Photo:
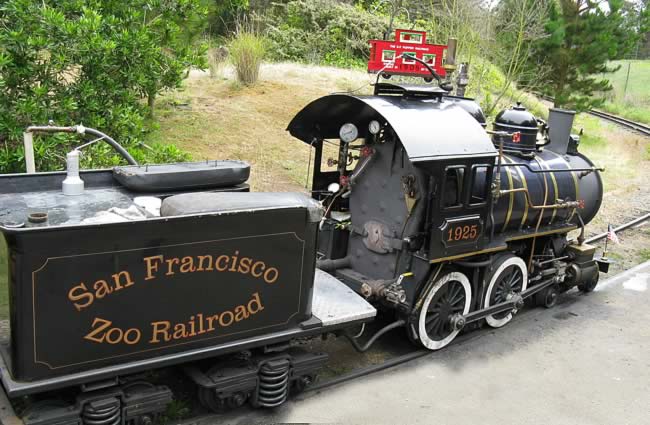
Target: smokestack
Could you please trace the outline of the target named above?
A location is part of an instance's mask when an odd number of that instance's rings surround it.
[[[575,111],[566,110],[555,108],[549,108],[549,115],[548,123],[549,131],[548,131],[550,142],[545,148],[564,156],[567,152],[569,140],[575,115]]]

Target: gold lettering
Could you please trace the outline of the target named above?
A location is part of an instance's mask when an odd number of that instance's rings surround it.
[[[156,256],[147,257],[143,258],[143,259],[146,264],[147,271],[146,272],[145,280],[150,280],[155,278],[154,274],[152,273],[158,271],[158,262],[163,262],[163,257],[162,255],[158,255]],[[154,260],[158,261],[156,263],[152,262]]]
[[[181,339],[187,337],[187,333],[185,324],[181,323],[177,323],[174,327],[174,331],[173,336],[174,339]]]
[[[183,258],[181,263],[180,272],[183,273],[194,272],[197,270],[194,266],[194,262],[193,257],[187,256]]]
[[[157,343],[162,342],[158,339],[160,334],[162,337],[162,341],[166,342],[170,341],[171,338],[169,334],[169,330],[172,324],[168,321],[160,321],[158,322],[152,322],[152,337],[149,343]]]
[[[122,271],[120,272],[112,275],[113,280],[115,284],[115,289],[120,291],[123,287],[120,281],[122,277],[123,278],[125,279],[124,287],[128,287],[133,285],[134,283],[129,272],[127,271]]]
[[[198,266],[197,271],[212,271],[213,269],[212,262],[212,258],[214,258],[210,255],[199,255],[198,258],[199,262]],[[208,267],[204,268],[204,260],[208,260]]]
[[[206,332],[204,329],[203,315],[202,313],[198,313],[197,316],[199,325],[199,329],[198,333],[199,335],[204,333]]]
[[[253,298],[249,301],[247,305],[249,313],[252,315],[257,313],[260,311],[264,310],[264,308],[262,305],[259,294],[257,292],[253,294]]]
[[[250,267],[252,263],[253,259],[246,257],[241,259],[239,263],[238,272],[244,274],[248,274],[250,271]]]
[[[267,269],[264,273],[264,279],[266,283],[271,284],[272,284],[277,281],[279,274],[278,270],[276,268],[272,267]],[[272,271],[273,276],[271,279],[270,275]]]
[[[167,259],[165,260],[167,264],[168,268],[168,270],[166,274],[167,276],[171,276],[175,274],[175,273],[172,266],[173,264],[177,264],[179,263],[179,259],[177,258],[173,258],[171,259]]]
[[[233,322],[234,320],[234,316],[232,312],[230,311],[226,311],[221,314],[221,315],[219,319],[219,323],[222,327],[226,327],[230,326]],[[227,316],[228,314],[229,319],[226,324],[225,322],[224,324],[224,317]]]
[[[235,251],[235,252],[234,256],[230,257],[232,258],[231,266],[229,270],[231,272],[235,272],[236,270],[237,260],[239,253],[239,251]]]
[[[105,296],[110,294],[114,291],[113,290],[108,284],[105,280],[98,280],[93,286],[95,293],[96,298],[100,299],[105,297]]]
[[[238,322],[245,319],[249,317],[248,311],[246,309],[243,305],[240,305],[236,307],[235,312],[235,321]]]
[[[195,316],[191,316],[189,321],[190,331],[188,335],[189,336],[191,337],[196,335],[195,328]]]
[[[79,311],[91,305],[94,301],[94,296],[88,290],[84,283],[80,283],[80,284],[74,287],[69,291],[68,295],[68,299],[74,304],[75,308]],[[85,299],[87,301],[84,303],[78,303],[75,301],[80,301]],[[77,293],[81,291],[81,294]]]
[[[261,277],[265,268],[265,264],[263,262],[259,261],[253,265],[251,272],[252,276],[256,277],[257,278]],[[257,270],[259,265],[261,267],[261,271],[258,273],[256,273],[256,268]]]
[[[208,331],[213,331],[215,330],[214,323],[218,318],[218,315],[212,315],[214,316],[207,317],[208,325]]]
[[[231,258],[225,255],[220,255],[215,262],[215,267],[217,271],[225,271],[228,267],[228,261]],[[225,260],[226,262],[225,266],[221,267],[220,266],[221,262],[222,264],[222,260]]]

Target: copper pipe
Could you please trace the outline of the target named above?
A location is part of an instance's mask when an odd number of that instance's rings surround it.
[[[570,201],[548,205],[534,205],[531,199],[530,194],[527,188],[515,188],[517,189],[500,190],[499,193],[500,196],[505,194],[516,193],[520,192],[525,194],[526,198],[529,208],[536,209],[561,209],[576,208],[580,205],[578,201]]]

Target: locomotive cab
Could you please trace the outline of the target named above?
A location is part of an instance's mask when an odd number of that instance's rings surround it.
[[[469,99],[444,96],[439,90],[427,87],[381,84],[378,96],[362,96],[334,95],[322,98],[309,105],[296,116],[289,126],[291,134],[315,147],[315,157],[312,191],[314,197],[328,204],[335,217],[340,217],[342,212],[350,215],[350,248],[373,256],[372,264],[360,265],[372,278],[389,279],[400,269],[401,265],[376,256],[409,251],[429,262],[438,262],[457,255],[485,249],[490,243],[486,236],[488,217],[492,202],[489,187],[492,181],[497,151],[483,128],[485,120],[479,107]],[[332,259],[345,257],[341,246],[344,239],[337,227],[324,224],[321,234],[321,256]],[[333,141],[339,148],[328,161],[339,166],[336,171],[324,171],[321,166],[326,149]],[[353,126],[361,143],[345,140],[342,131]],[[337,191],[327,191],[333,182]],[[362,263],[359,259],[350,258],[351,263]],[[346,164],[339,164],[342,158],[346,158]]]

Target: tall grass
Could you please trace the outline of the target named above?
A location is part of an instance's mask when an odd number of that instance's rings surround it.
[[[264,58],[265,52],[264,39],[255,32],[250,30],[240,29],[233,38],[230,43],[229,48],[230,59],[234,67],[238,81],[245,85],[250,86],[255,84],[259,77],[260,67]]]

